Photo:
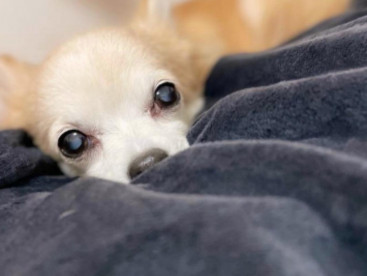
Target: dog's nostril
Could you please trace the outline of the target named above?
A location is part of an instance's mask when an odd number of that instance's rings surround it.
[[[131,179],[136,177],[142,173],[144,171],[152,167],[156,164],[168,157],[168,154],[164,151],[160,149],[153,149],[146,152],[136,158],[131,164],[129,168],[129,175]]]

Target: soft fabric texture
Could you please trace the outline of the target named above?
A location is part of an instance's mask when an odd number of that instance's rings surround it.
[[[32,146],[25,134],[19,131],[5,131],[0,134],[0,274],[22,276],[75,275],[157,276],[222,275],[357,276],[367,274],[367,17],[359,12],[328,21],[286,45],[265,53],[225,57],[216,65],[207,83],[208,110],[202,113],[188,135],[192,148],[170,158],[140,176],[129,186],[96,179],[72,179],[59,175],[56,165]]]

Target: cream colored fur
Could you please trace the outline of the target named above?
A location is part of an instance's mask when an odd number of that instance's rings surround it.
[[[125,183],[129,182],[128,169],[135,157],[153,148],[159,148],[172,155],[188,147],[186,134],[196,114],[202,105],[202,92],[206,76],[216,59],[223,54],[244,50],[246,45],[253,48],[256,43],[252,41],[246,44],[250,37],[257,41],[252,32],[274,15],[269,11],[263,11],[253,3],[248,2],[245,6],[238,0],[211,0],[218,5],[210,5],[210,0],[188,1],[176,7],[167,1],[152,0],[141,5],[138,18],[125,28],[107,28],[81,36],[67,43],[58,49],[40,66],[34,66],[22,63],[8,57],[0,58],[0,128],[23,128],[33,137],[36,144],[47,154],[54,158],[67,175],[94,176]],[[59,138],[65,131],[76,129],[92,137],[93,147],[79,158],[71,159],[62,155],[57,144]],[[157,116],[152,116],[150,109],[153,99],[154,89],[161,81],[169,81],[175,84],[182,97],[180,104],[172,109],[163,111]],[[281,35],[284,40],[306,25],[301,25]],[[262,43],[263,47],[282,41],[270,39]],[[256,11],[251,20],[251,13],[243,17],[249,7]],[[342,12],[346,0],[333,0],[338,2]],[[330,13],[326,4],[324,18],[338,11]],[[285,8],[292,6],[289,1],[283,0]],[[256,3],[271,4],[263,0]],[[307,26],[316,21],[308,20]],[[253,24],[245,24],[249,18]],[[273,9],[283,12],[278,6]],[[230,29],[235,33],[228,33]]]
[[[2,125],[7,126],[16,121],[15,127],[22,127],[32,135],[36,144],[46,153],[58,161],[63,171],[68,175],[93,176],[128,183],[128,168],[135,157],[153,148],[159,148],[172,155],[188,147],[185,136],[194,116],[201,107],[203,86],[202,64],[191,43],[177,36],[174,30],[167,26],[159,19],[153,23],[150,18],[148,25],[145,20],[138,19],[125,29],[118,28],[104,29],[81,36],[67,43],[53,53],[47,61],[40,67],[34,82],[29,82],[30,75],[9,73],[9,76],[27,76],[27,85],[22,86],[23,91],[17,101],[23,103],[21,109],[22,118],[16,118],[13,112]],[[94,146],[81,157],[76,159],[66,158],[60,153],[57,143],[62,133],[75,129],[93,137]],[[169,81],[175,84],[182,97],[180,104],[172,109],[162,111],[159,116],[152,116],[149,109],[153,103],[154,89],[161,81]],[[18,81],[11,81],[4,90],[11,90],[14,97],[19,88],[11,86]],[[2,62],[5,69],[21,68],[25,65],[15,63],[10,65]],[[12,79],[3,74],[6,79]]]

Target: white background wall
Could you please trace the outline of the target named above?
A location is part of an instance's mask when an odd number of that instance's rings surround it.
[[[24,60],[36,63],[44,59],[48,53],[61,43],[75,35],[110,23],[111,21],[111,16],[94,7],[86,6],[75,0],[0,0],[0,54],[7,53]],[[122,0],[126,2],[131,0]],[[131,12],[126,10],[126,13]]]

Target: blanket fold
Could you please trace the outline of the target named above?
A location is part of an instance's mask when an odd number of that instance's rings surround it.
[[[12,276],[85,275],[126,275],[187,276],[192,275],[323,276],[367,276],[367,17],[364,11],[333,19],[316,27],[283,46],[265,53],[228,56],[218,62],[207,82],[206,95],[208,101],[207,110],[202,113],[188,134],[191,148],[168,159],[136,178],[130,186],[91,178],[72,179],[61,175],[55,163],[33,146],[29,138],[21,131],[0,131],[0,275]]]

